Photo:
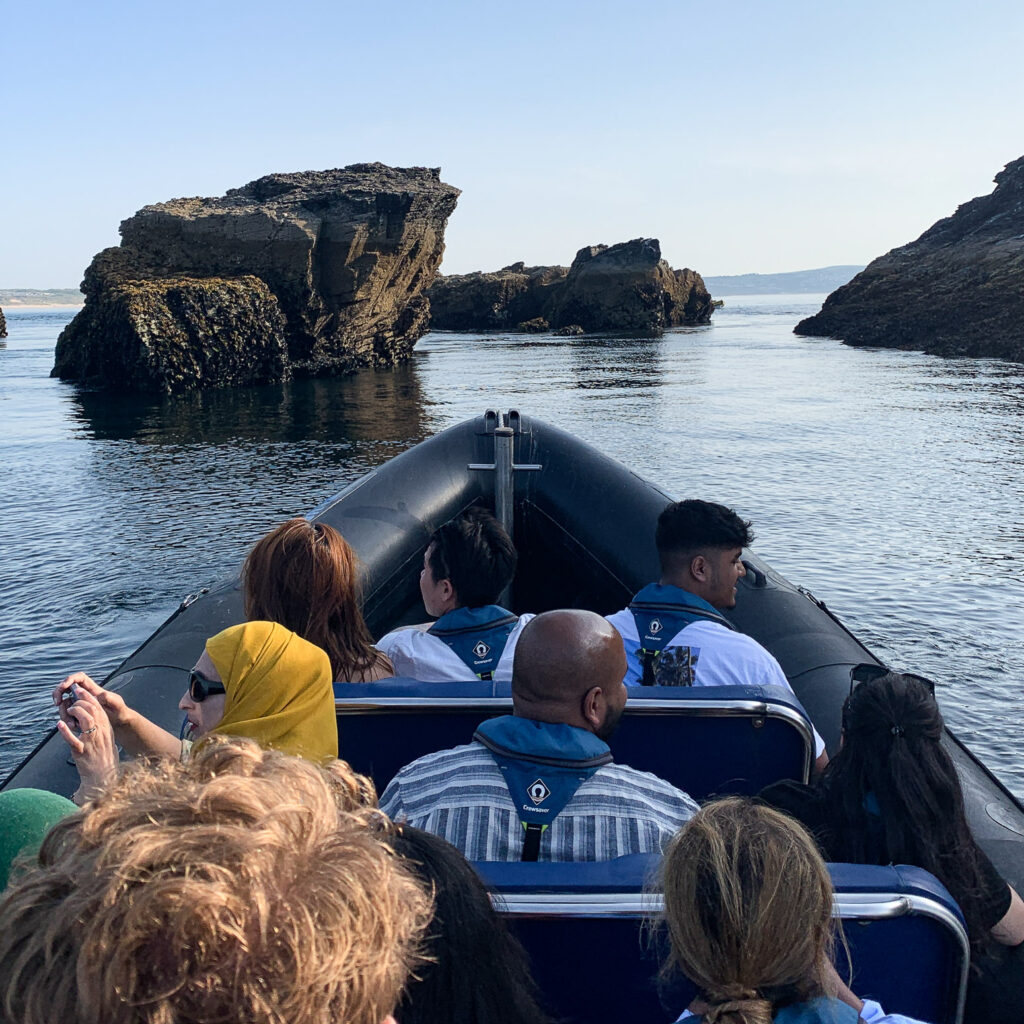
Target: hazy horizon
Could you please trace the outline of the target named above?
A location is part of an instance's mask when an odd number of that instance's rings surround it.
[[[783,0],[776,4],[652,1],[641,9],[576,0],[551,5],[529,0],[513,8],[441,0],[427,7],[398,0],[383,15],[367,4],[297,0],[286,11],[263,0],[181,3],[172,10],[114,0],[86,6],[57,1],[10,7],[5,16],[5,153],[0,165],[0,221],[8,244],[0,250],[0,280],[58,288],[79,281],[94,253],[118,242],[117,225],[143,206],[183,196],[215,196],[270,172],[323,169],[376,160],[396,166],[441,166],[443,179],[464,191],[448,227],[444,274],[512,264],[568,263],[581,246],[658,236],[668,262],[711,276],[788,272],[787,268],[863,264],[917,236],[960,204],[992,190],[992,176],[1023,152],[1018,101],[1024,89],[1024,7],[984,1],[969,11],[951,2],[893,5],[875,0],[851,8]]]

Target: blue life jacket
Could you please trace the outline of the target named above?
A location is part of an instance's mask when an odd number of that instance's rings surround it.
[[[806,1003],[792,1004],[777,1010],[773,1017],[773,1024],[859,1024],[860,1018],[857,1012],[851,1006],[836,999],[828,997],[818,997]],[[706,1018],[685,1012],[674,1024],[685,1024],[688,1020],[694,1024],[702,1024]]]
[[[501,772],[525,831],[521,861],[537,861],[541,836],[553,820],[567,805],[581,784],[603,766],[612,762],[613,757],[607,744],[586,730],[565,724],[555,724],[509,715],[484,721],[472,737],[490,751]]]
[[[642,685],[649,686],[656,684],[655,667],[669,641],[688,625],[697,620],[712,620],[731,629],[736,629],[721,613],[705,600],[681,588],[672,585],[650,584],[637,593],[629,606],[635,622],[639,639],[639,655],[643,668]],[[692,674],[684,683],[675,685],[692,685]]]
[[[858,1012],[840,1000],[828,997],[818,997],[806,1003],[795,1004],[779,1009],[773,1017],[774,1024],[857,1024],[860,1019]]]
[[[518,616],[497,605],[488,605],[477,608],[462,607],[446,613],[439,618],[427,632],[443,641],[472,671],[480,680],[491,680],[511,633],[518,621]]]

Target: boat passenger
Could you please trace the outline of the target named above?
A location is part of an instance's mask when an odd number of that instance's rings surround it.
[[[753,638],[738,631],[721,612],[736,605],[736,584],[745,573],[741,550],[753,541],[752,524],[724,505],[692,498],[668,505],[658,517],[655,538],[661,569],[660,580],[641,589],[627,608],[607,617],[623,637],[627,658],[626,685],[694,686],[701,685],[758,685],[793,689],[777,660]],[[823,739],[815,732],[815,771],[820,771],[828,761]]]
[[[249,737],[263,746],[322,762],[338,757],[337,732],[330,663],[325,652],[277,623],[256,621],[233,626],[210,638],[191,672],[188,687],[178,706],[187,713],[187,734],[183,740],[131,709],[118,693],[103,688],[82,671],[70,675],[54,690],[53,698],[59,709],[58,729],[70,748],[83,782],[73,799],[80,804],[94,798],[118,771],[117,743],[130,755],[188,758],[193,742],[210,733]],[[78,697],[72,702],[61,699],[69,690]]]
[[[388,816],[442,836],[474,861],[596,861],[633,853],[656,853],[698,808],[690,796],[654,775],[614,763],[608,742],[624,709],[628,692],[622,682],[625,662],[621,639],[607,621],[590,611],[562,610],[543,613],[526,624],[516,650],[512,683],[513,714],[481,723],[469,744],[426,755],[401,769],[384,791],[380,806]]]
[[[511,679],[514,650],[523,628],[532,616],[528,614],[518,616],[496,603],[514,577],[517,555],[513,543],[502,525],[484,508],[472,507],[440,527],[430,538],[420,576],[420,591],[427,614],[438,619],[433,625],[398,628],[382,637],[377,646],[391,658],[396,674],[428,682],[462,681],[475,678],[502,681]]]
[[[434,898],[434,915],[422,949],[426,963],[410,977],[395,1015],[404,1024],[436,1024],[443,1021],[464,1024],[549,1024],[550,1018],[538,1007],[536,990],[525,951],[495,911],[483,883],[460,852],[440,837],[406,825],[397,825],[383,834],[384,840],[399,854]]]
[[[699,997],[680,1018],[711,1024],[855,1024],[861,1021],[913,1024],[909,1017],[886,1014],[876,1002],[859,1000],[842,983],[831,966],[833,936],[831,879],[811,837],[796,823],[779,812],[736,796],[705,805],[668,846],[663,866],[665,912],[671,951],[664,973],[680,970],[698,987]]]
[[[327,652],[336,682],[371,682],[395,675],[388,657],[375,648],[361,611],[359,563],[354,551],[337,530],[325,523],[313,523],[304,518],[294,518],[278,526],[256,543],[245,560],[242,576],[246,618],[278,622]]]
[[[814,835],[827,859],[869,864],[908,863],[928,870],[942,882],[962,908],[972,945],[972,964],[964,1021],[997,1024],[1024,1021],[1024,904],[976,842],[966,818],[964,798],[955,765],[942,743],[944,723],[928,679],[881,671],[853,685],[842,711],[841,747],[821,778],[811,786],[790,782],[775,783],[760,794],[761,799],[795,817]]]
[[[372,827],[377,811],[353,804],[331,770],[279,752],[262,750],[254,741],[217,737],[204,744],[188,762],[133,763],[90,810],[61,820],[44,841],[36,865],[17,878],[0,900],[0,1019],[27,1024],[153,1024],[219,1024],[226,1021],[302,1024],[389,1024],[430,917],[430,899],[408,869],[382,843]]]
[[[79,810],[74,804],[63,797],[51,792],[30,788],[19,788],[0,792],[0,892],[5,888],[15,863],[24,864],[26,859],[36,851],[48,832],[59,820]]]

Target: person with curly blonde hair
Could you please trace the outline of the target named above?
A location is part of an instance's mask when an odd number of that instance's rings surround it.
[[[910,1018],[896,1014],[886,1015],[877,1002],[859,1000],[842,983],[832,966],[833,933],[831,876],[813,840],[801,826],[778,811],[735,796],[707,804],[677,834],[666,851],[663,870],[665,917],[672,950],[665,976],[678,969],[698,987],[700,997],[682,1017],[697,1017],[706,1024],[916,1024]]]
[[[391,1019],[431,914],[430,899],[407,869],[378,838],[372,785],[340,763],[326,768],[279,752],[264,750],[251,740],[210,737],[188,762],[134,763],[90,805],[57,824],[43,843],[35,866],[22,873],[0,901],[0,1020],[31,1024],[210,1024],[234,1020],[258,1024],[378,1024]]]

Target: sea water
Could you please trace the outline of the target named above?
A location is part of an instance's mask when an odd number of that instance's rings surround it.
[[[54,342],[75,311],[6,309],[10,337],[0,355],[0,778],[9,773],[52,724],[51,687],[77,668],[102,678],[174,610],[183,596],[235,572],[247,548],[275,522],[310,509],[356,477],[446,426],[489,408],[516,408],[573,432],[679,496],[697,496],[729,503],[755,523],[755,550],[791,580],[808,587],[885,661],[938,679],[942,709],[958,733],[1019,796],[1024,793],[1024,549],[1024,366],[991,360],[945,360],[917,353],[859,349],[791,334],[796,321],[818,309],[823,296],[728,297],[709,327],[671,331],[656,339],[433,333],[421,340],[408,366],[344,378],[153,399],[99,392],[49,379]]]

